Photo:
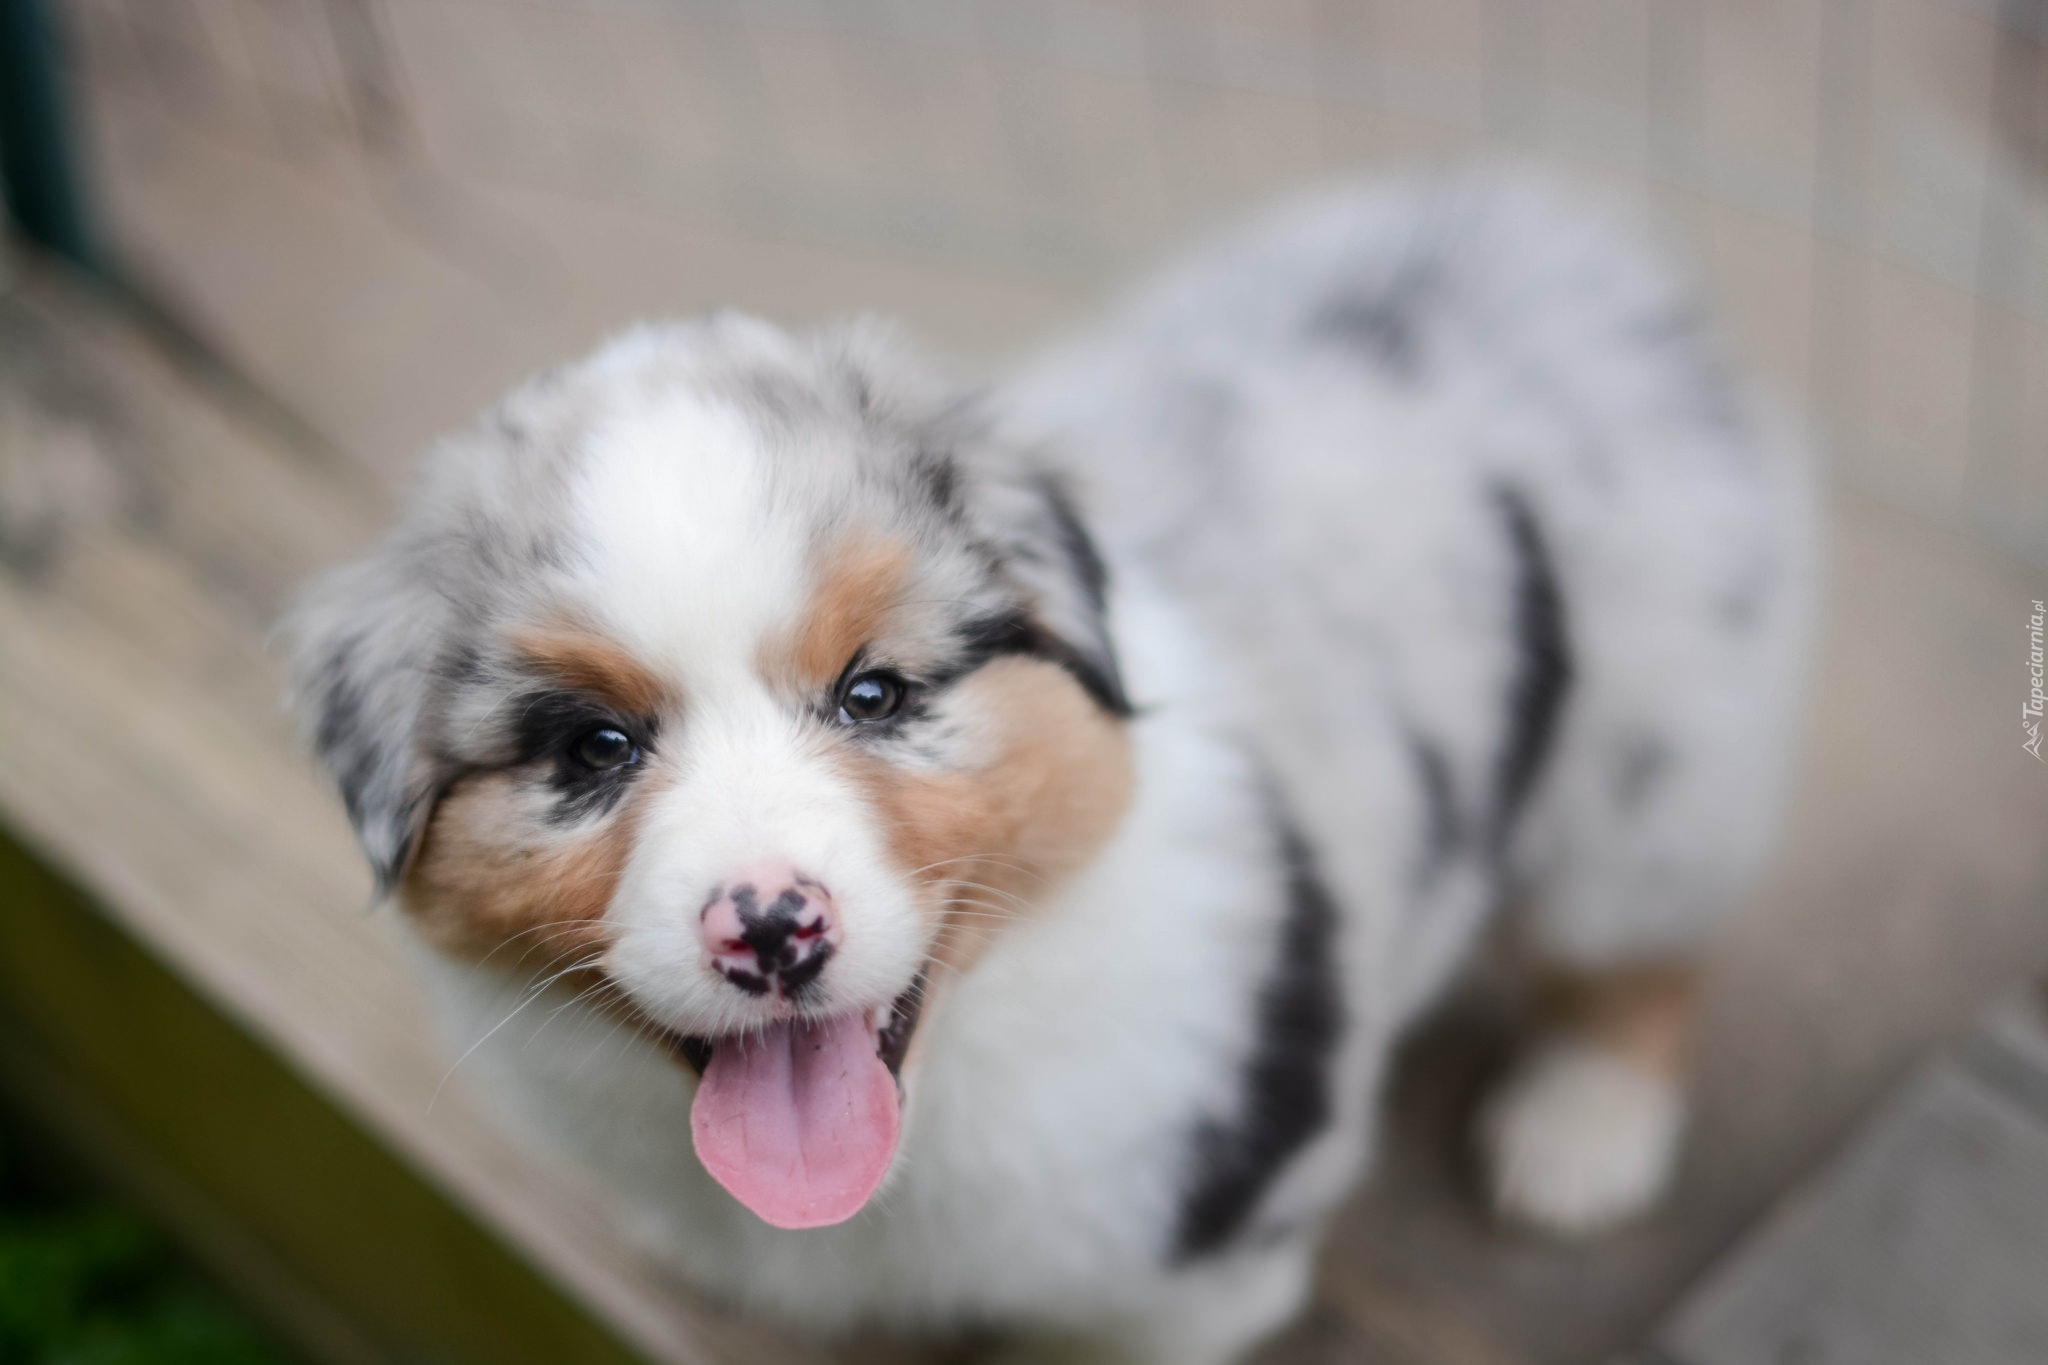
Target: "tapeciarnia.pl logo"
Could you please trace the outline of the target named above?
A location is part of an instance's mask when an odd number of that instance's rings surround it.
[[[2039,760],[2048,762],[2042,753],[2042,721],[2044,707],[2048,707],[2048,693],[2044,693],[2044,621],[2048,621],[2048,611],[2042,600],[2034,600],[2029,630],[2030,645],[2029,662],[2031,688],[2029,698],[2023,708],[2023,727],[2027,737],[2022,747]]]

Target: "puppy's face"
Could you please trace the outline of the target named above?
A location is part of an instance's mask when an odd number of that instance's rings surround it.
[[[299,616],[300,690],[372,861],[422,932],[446,951],[556,974],[592,991],[702,1074],[692,1118],[698,1154],[723,1185],[771,1223],[807,1227],[851,1216],[893,1160],[904,1071],[925,996],[1102,845],[1123,811],[1130,785],[1124,702],[1105,627],[1101,563],[1057,485],[905,381],[906,363],[849,338],[801,344],[757,323],[727,320],[628,337],[577,368],[529,386],[437,454],[409,519],[376,554],[320,587]]]

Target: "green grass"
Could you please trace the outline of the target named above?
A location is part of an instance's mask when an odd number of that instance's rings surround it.
[[[213,1286],[197,1275],[143,1216],[78,1185],[61,1161],[0,1111],[0,1365],[289,1365],[290,1359]]]

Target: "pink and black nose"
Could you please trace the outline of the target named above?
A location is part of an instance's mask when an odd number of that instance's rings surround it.
[[[742,870],[714,891],[700,912],[700,925],[707,961],[739,990],[757,996],[777,992],[784,998],[795,998],[819,976],[840,940],[840,923],[830,895],[822,885],[783,863],[764,863]]]

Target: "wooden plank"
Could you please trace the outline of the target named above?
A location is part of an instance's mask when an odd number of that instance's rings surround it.
[[[1986,1035],[1988,1041],[2011,1057],[2015,1064],[2048,1081],[2048,985],[2032,993],[2016,998],[1997,1009],[1987,1024]]]
[[[1813,1365],[2011,1365],[2048,1359],[2048,1123],[1949,1061],[1928,1069],[1865,1129],[1840,1161],[1792,1201],[1684,1304],[1661,1339],[1662,1349],[1688,1365],[1754,1365],[1790,1361]]]
[[[289,1066],[219,1013],[13,841],[0,838],[0,1071],[0,1080],[66,1143],[153,1210],[314,1359],[352,1365],[395,1359],[622,1364],[640,1358],[299,1077]]]
[[[1988,1084],[2033,1109],[2048,1123],[2048,982],[2036,990],[2008,1001],[1995,1010],[1965,1054],[1966,1063]]]

